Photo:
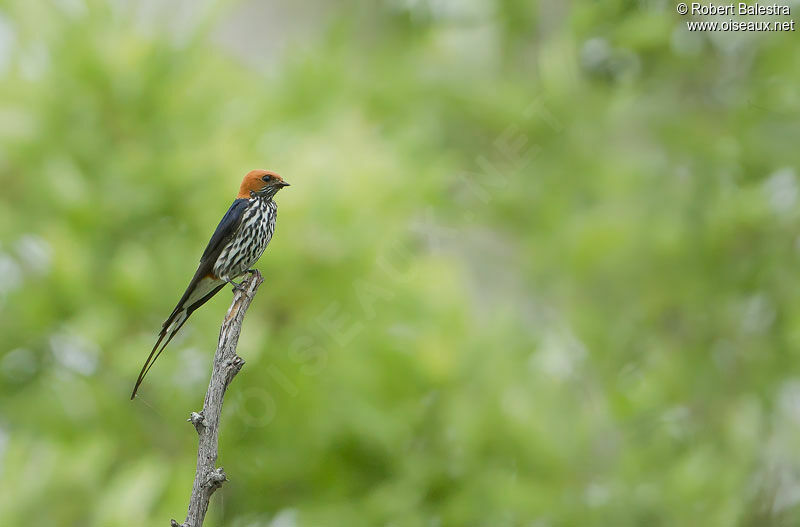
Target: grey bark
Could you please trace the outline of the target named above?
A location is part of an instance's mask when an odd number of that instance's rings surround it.
[[[194,425],[199,437],[197,468],[185,522],[180,524],[173,518],[170,523],[171,527],[202,527],[212,494],[228,479],[222,467],[215,468],[218,452],[218,429],[224,395],[229,385],[246,362],[235,353],[244,317],[263,279],[259,271],[254,271],[243,280],[241,288],[235,291],[232,303],[222,323],[217,349],[214,356],[212,372],[202,411],[192,412],[188,420]]]

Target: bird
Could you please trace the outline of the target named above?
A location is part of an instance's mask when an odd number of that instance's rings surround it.
[[[162,325],[158,338],[142,368],[131,394],[131,401],[135,398],[142,381],[165,348],[193,312],[209,300],[227,284],[233,285],[234,292],[243,286],[233,280],[248,272],[255,272],[251,268],[261,256],[270,242],[274,233],[277,209],[274,198],[278,191],[290,184],[273,171],[259,169],[248,172],[243,178],[237,196],[221,220],[202,254],[198,267],[187,288],[172,312]]]

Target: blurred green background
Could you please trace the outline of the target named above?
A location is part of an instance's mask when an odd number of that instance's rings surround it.
[[[239,352],[248,362],[227,394],[218,460],[231,479],[213,498],[206,525],[241,527],[350,526],[751,526],[800,524],[800,218],[798,202],[800,48],[796,33],[689,33],[671,1],[572,2],[417,0],[370,2],[17,1],[0,3],[0,516],[4,525],[59,526],[167,525],[170,517],[183,521],[195,468],[196,434],[185,418],[202,404],[220,322],[232,296],[227,288],[194,316],[155,366],[134,403],[127,396],[159,329],[186,286],[208,239],[250,168],[273,168],[293,184],[280,194],[277,233],[259,266],[266,279],[245,321]]]

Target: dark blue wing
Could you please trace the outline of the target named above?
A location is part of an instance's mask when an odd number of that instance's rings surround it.
[[[197,270],[180,300],[170,316],[164,323],[165,328],[169,326],[174,319],[182,310],[188,308],[183,304],[190,298],[199,282],[208,276],[213,274],[213,269],[215,262],[222,250],[233,237],[239,226],[247,206],[248,200],[236,198],[218,225],[207,246],[202,256]],[[209,299],[207,298],[199,304],[194,309]]]
[[[207,246],[202,256],[197,270],[180,300],[170,316],[164,323],[164,327],[168,327],[177,315],[184,309],[190,307],[183,304],[190,299],[200,281],[209,276],[213,277],[213,269],[217,259],[228,242],[232,239],[240,225],[248,203],[248,199],[236,199],[232,204],[218,225]],[[194,307],[195,309],[211,297],[208,297]]]
[[[248,203],[247,199],[240,198],[235,200],[230,207],[218,225],[202,255],[200,260],[201,264],[207,262],[214,263],[224,247],[232,239],[240,224]]]

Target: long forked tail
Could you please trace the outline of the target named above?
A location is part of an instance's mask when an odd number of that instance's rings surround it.
[[[131,395],[131,401],[135,398],[138,389],[149,371],[164,349],[188,318],[188,314],[185,315],[178,325],[171,323],[170,326],[176,326],[169,332],[169,336],[159,350],[159,346],[164,339],[168,332],[168,328],[166,322],[159,335],[158,339],[144,364],[139,374]],[[185,310],[181,310],[179,314],[185,313]]]
[[[141,370],[131,394],[131,401],[135,398],[136,394],[146,375],[165,348],[185,323],[193,312],[213,297],[226,283],[209,275],[199,280],[193,279],[177,306],[164,323],[155,344]]]

